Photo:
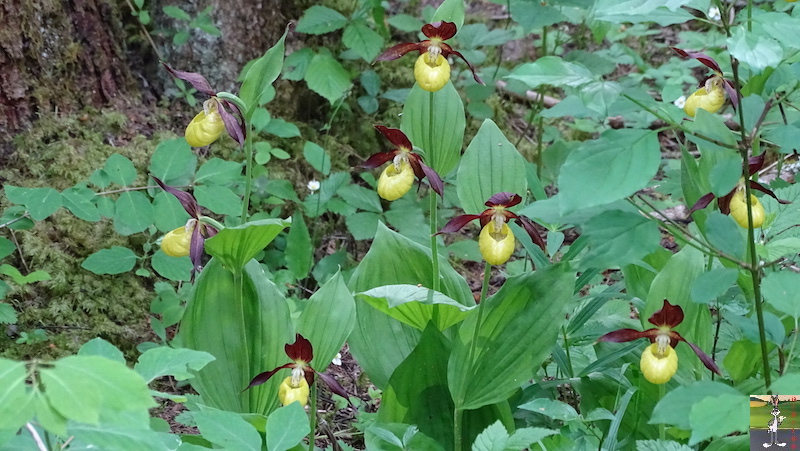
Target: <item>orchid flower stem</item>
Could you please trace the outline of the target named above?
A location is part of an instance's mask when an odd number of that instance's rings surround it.
[[[474,328],[472,339],[469,345],[469,349],[467,361],[470,369],[473,366],[475,353],[479,336],[479,332],[481,327],[483,314],[485,309],[485,301],[487,296],[489,284],[491,276],[491,270],[492,266],[488,262],[484,262],[484,274],[479,303],[477,310],[477,316]],[[463,414],[463,410],[456,407],[454,413],[454,447],[455,451],[461,451],[462,447],[461,430],[461,426]]]
[[[664,424],[663,422],[659,424],[659,439],[663,441],[664,440],[666,439],[665,426],[665,422]],[[659,384],[659,403],[665,397],[666,391],[666,384]]]
[[[564,341],[564,347],[568,365],[567,369],[568,375],[570,378],[574,377],[574,371],[570,353],[570,349],[567,333],[566,327],[562,326],[562,333]]]
[[[316,424],[317,416],[317,384],[312,384],[310,388],[309,420],[310,431],[309,438],[309,444],[308,451],[314,451],[315,447]]]
[[[439,292],[440,283],[439,264],[438,243],[436,234],[438,230],[438,226],[437,221],[438,217],[437,210],[437,201],[436,194],[431,188],[430,193],[430,209],[429,216],[431,236],[432,277],[432,289]],[[434,114],[434,101],[435,97],[434,92],[429,92],[428,139],[428,146],[433,147],[434,122],[433,120]],[[429,164],[435,164],[432,157],[433,149],[425,149],[429,160]],[[434,307],[434,323],[438,318],[438,309]]]
[[[245,157],[245,190],[243,200],[241,219],[242,224],[247,221],[252,187],[252,180],[253,150],[253,144],[252,140],[253,132],[253,128],[251,123],[247,118],[245,126],[247,131],[244,145]]]
[[[747,241],[750,264],[749,270],[753,285],[754,302],[756,311],[765,385],[768,393],[770,393],[771,378],[769,360],[767,348],[760,282],[761,276],[761,269],[759,265],[759,257],[756,250],[755,233],[753,225],[752,206],[750,201],[752,191],[749,183],[744,183],[745,191],[745,203],[747,211]],[[742,146],[740,151],[743,164],[743,176],[745,180],[749,179],[748,155],[751,142],[747,137],[744,118],[743,104],[739,101],[738,113],[740,125]],[[737,96],[741,97],[740,91],[741,83],[739,75],[739,62],[732,57],[732,70]],[[748,13],[752,1],[748,0]]]

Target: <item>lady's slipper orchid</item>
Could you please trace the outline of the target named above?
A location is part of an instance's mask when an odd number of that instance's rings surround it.
[[[717,199],[718,207],[723,214],[731,215],[738,224],[744,228],[748,228],[747,221],[747,207],[745,201],[745,181],[743,178],[732,191]],[[750,204],[753,215],[753,224],[754,228],[758,228],[762,226],[766,215],[763,206],[757,198],[751,194]],[[755,174],[764,166],[764,154],[762,154],[748,159],[748,172],[750,176]],[[702,209],[709,205],[716,197],[713,193],[707,193],[699,198],[691,208],[689,214]],[[758,182],[751,180],[747,180],[751,189],[758,190],[772,197],[782,204],[788,204],[788,201],[777,198],[773,191]]]
[[[313,358],[313,348],[310,342],[301,335],[297,333],[294,344],[285,344],[285,352],[292,362],[283,365],[272,370],[261,373],[254,377],[245,390],[266,382],[281,369],[292,368],[291,376],[283,381],[279,390],[279,397],[283,405],[289,404],[295,400],[301,401],[308,398],[308,387],[313,385],[315,374],[336,394],[348,400],[348,394],[332,376],[318,372],[311,367],[309,363]],[[305,396],[301,396],[303,392],[303,385],[305,385]]]
[[[187,142],[194,147],[201,147],[213,143],[221,134],[223,127],[233,139],[243,146],[245,141],[244,115],[235,103],[217,96],[218,92],[212,89],[208,81],[199,73],[174,70],[166,64],[162,63],[167,70],[175,77],[191,83],[196,90],[212,97],[205,101],[203,110],[195,116],[187,127],[185,134]]]
[[[518,194],[506,192],[499,192],[484,203],[489,208],[478,215],[467,214],[454,217],[436,234],[456,232],[475,219],[479,220],[481,227],[481,232],[479,238],[479,249],[486,262],[493,265],[499,265],[504,263],[513,255],[515,244],[515,238],[507,222],[512,219],[525,230],[536,244],[545,249],[544,241],[535,229],[532,222],[526,217],[515,214],[507,209],[520,203],[522,199]]]
[[[704,65],[716,72],[702,83],[701,87],[689,96],[684,106],[684,110],[688,116],[695,117],[697,109],[703,109],[711,113],[715,113],[720,110],[724,103],[725,99],[725,92],[727,92],[735,109],[738,105],[738,95],[735,88],[731,82],[723,77],[722,70],[716,61],[706,54],[699,52],[690,52],[673,47],[671,48],[684,58],[696,59]]]
[[[208,222],[217,223],[209,218],[201,215],[199,205],[194,197],[190,194],[165,184],[160,179],[152,177],[163,190],[175,196],[191,217],[185,226],[168,232],[161,240],[162,249],[167,255],[179,257],[189,255],[193,265],[192,277],[202,269],[202,261],[204,245],[204,241],[218,233],[218,228]],[[187,238],[188,242],[188,252],[185,251]]]
[[[443,182],[437,173],[422,162],[422,157],[412,151],[413,146],[407,136],[400,130],[377,125],[374,127],[383,134],[396,148],[390,151],[377,153],[369,157],[360,167],[365,168],[375,168],[390,161],[390,165],[385,168],[378,180],[378,194],[384,199],[391,201],[398,199],[407,193],[413,184],[415,175],[420,182],[427,177],[432,189],[439,195],[443,197]]]
[[[446,58],[450,55],[454,55],[462,59],[469,67],[476,82],[484,84],[476,72],[472,64],[465,59],[463,55],[444,42],[455,36],[457,29],[455,23],[442,21],[424,25],[421,30],[428,39],[415,43],[404,43],[393,46],[377,57],[376,61],[389,61],[397,59],[412,51],[420,51],[420,56],[415,63],[415,79],[424,90],[435,92],[442,88],[450,79],[450,65]]]
[[[662,384],[668,382],[677,370],[677,355],[674,350],[680,340],[684,342],[691,348],[706,367],[711,371],[721,375],[720,370],[713,360],[696,345],[687,341],[677,332],[672,329],[679,325],[685,318],[681,306],[671,304],[665,299],[662,308],[654,313],[648,320],[652,324],[658,327],[642,331],[631,329],[622,329],[610,332],[600,337],[597,341],[614,342],[627,342],[642,338],[648,338],[652,344],[646,348],[641,359],[641,370],[647,380],[655,384]]]

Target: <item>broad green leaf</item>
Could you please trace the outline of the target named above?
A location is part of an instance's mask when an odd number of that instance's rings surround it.
[[[600,114],[605,117],[610,116],[609,111],[610,106],[615,103],[623,89],[619,83],[611,81],[594,81],[580,88],[580,97],[587,108]]]
[[[659,246],[661,235],[658,229],[657,223],[639,214],[614,210],[610,210],[595,216],[587,222],[583,228],[583,233],[589,238],[590,250],[580,261],[580,268],[622,266],[638,262]]]
[[[780,44],[772,38],[748,30],[744,27],[735,27],[727,41],[727,45],[730,55],[749,65],[756,75],[768,67],[776,68],[783,58],[783,51]]]
[[[384,46],[384,40],[382,36],[368,26],[364,20],[357,20],[346,27],[342,36],[342,41],[346,46],[354,51],[362,58],[366,61],[371,63],[381,52]]]
[[[80,349],[78,353],[79,356],[99,356],[125,365],[126,363],[123,353],[116,347],[104,339],[97,337],[85,343]]]
[[[223,160],[219,158],[212,158],[201,166],[198,170],[195,176],[195,184],[214,184],[225,185],[235,181],[241,178],[242,170],[242,163]]]
[[[130,271],[133,269],[137,261],[137,256],[131,249],[119,246],[115,246],[109,249],[103,249],[90,255],[81,265],[81,267],[96,274],[119,274]]]
[[[303,153],[305,160],[316,170],[320,172],[324,175],[329,175],[331,170],[331,163],[330,158],[325,150],[321,147],[313,142],[307,141],[304,146]]]
[[[526,410],[544,415],[551,418],[562,421],[570,421],[578,419],[580,418],[576,410],[571,406],[563,402],[546,398],[538,398],[519,406],[520,409]]]
[[[438,305],[437,328],[442,331],[463,320],[472,307],[465,306],[442,294],[426,288],[415,285],[385,285],[357,294],[357,298],[366,302],[376,309],[401,322],[423,331],[429,322],[433,320],[434,307]]]
[[[240,415],[233,412],[210,410],[192,412],[193,417],[203,437],[212,443],[226,449],[246,451],[261,451],[263,441],[257,430]]]
[[[578,63],[566,62],[562,58],[554,56],[547,56],[537,59],[535,62],[523,64],[514,69],[506,78],[514,80],[518,80],[526,84],[529,89],[536,89],[543,85],[558,87],[579,87],[596,80],[597,78],[592,72],[582,65]]]
[[[419,331],[395,320],[375,309],[360,299],[356,302],[357,314],[357,323],[348,341],[351,351],[375,385],[380,388],[385,387],[393,371],[416,346],[420,335]],[[388,284],[420,284],[425,287],[432,287],[431,251],[380,224],[372,246],[351,277],[349,284],[352,291],[361,292]],[[445,258],[439,257],[440,291],[463,305],[474,305],[472,294],[463,277],[454,270]],[[387,264],[387,262],[400,262],[397,264]]]
[[[389,25],[398,29],[405,32],[416,32],[420,30],[425,23],[418,18],[407,14],[396,14],[389,17],[387,21]]]
[[[54,362],[54,367],[40,369],[40,375],[47,398],[58,413],[69,419],[86,423],[97,424],[101,410],[108,409],[119,412],[126,410],[147,409],[155,405],[144,380],[132,370],[120,363],[97,356],[70,356]]]
[[[311,269],[313,262],[313,249],[311,238],[302,211],[298,210],[293,216],[292,221],[292,226],[288,232],[285,255],[287,269],[291,271],[296,279],[301,280],[307,277]]]
[[[305,10],[297,25],[296,31],[301,33],[312,34],[325,34],[342,28],[347,24],[348,19],[337,11],[327,7],[319,5],[314,5]]]
[[[189,22],[192,20],[191,16],[179,7],[173,6],[163,6],[162,10],[166,15],[172,18],[182,20]]]
[[[71,423],[68,429],[68,435],[74,439],[70,444],[70,448],[78,450],[101,449],[120,451],[139,451],[143,450],[154,451],[168,451],[176,449],[180,442],[177,436],[133,426],[108,424],[94,425]]]
[[[6,275],[12,278],[13,282],[19,285],[24,285],[41,281],[50,280],[51,276],[46,272],[42,270],[34,271],[26,275],[22,275],[18,269],[8,264],[0,265],[0,274]]]
[[[194,191],[198,204],[210,210],[214,213],[221,215],[237,216],[241,213],[242,207],[242,199],[228,187],[215,185],[196,185]]]
[[[246,117],[250,117],[253,111],[259,106],[259,102],[262,96],[277,78],[280,74],[284,60],[285,47],[284,42],[289,29],[288,26],[276,44],[265,52],[256,62],[251,65],[244,77],[240,91],[240,97],[244,102],[248,110],[244,113]]]
[[[707,304],[723,294],[731,287],[735,284],[738,276],[738,271],[733,268],[715,268],[710,271],[702,273],[695,281],[691,289],[691,297],[692,301],[703,304]]]
[[[279,118],[272,118],[264,129],[263,131],[282,138],[291,138],[300,136],[299,128],[293,123]]]
[[[745,240],[742,232],[742,228],[729,216],[713,210],[708,216],[705,225],[705,235],[711,245],[725,253],[734,257],[743,257],[745,252]]]
[[[794,393],[800,385],[800,374],[794,373],[792,374],[786,374],[775,380],[771,386],[771,390],[775,393]]]
[[[103,169],[109,177],[111,181],[121,186],[131,185],[136,179],[137,173],[136,169],[130,159],[119,154],[115,153],[110,156],[106,161]]]
[[[781,12],[763,12],[753,17],[754,21],[762,27],[763,31],[778,42],[785,48],[791,48],[796,49],[800,48],[800,18],[795,13],[794,16]]]
[[[465,0],[444,0],[436,10],[433,17],[432,22],[441,21],[454,22],[457,28],[461,29],[464,23],[465,17]]]
[[[299,444],[305,436],[309,434],[310,430],[308,417],[304,409],[297,401],[287,406],[279,408],[269,415],[266,427],[266,441],[267,449],[271,451],[284,451],[292,448]]]
[[[312,343],[314,350],[313,364],[316,370],[323,372],[343,346],[354,326],[356,318],[355,302],[340,273],[338,271],[308,299],[303,301],[298,301],[298,307],[303,309],[296,323],[296,330]]]
[[[636,440],[636,451],[693,451],[693,448],[674,441],[658,440]]]
[[[512,434],[509,440],[507,449],[519,449],[530,448],[530,446],[548,436],[559,434],[560,431],[535,427],[519,428]]]
[[[692,433],[688,445],[694,445],[704,440],[714,437],[723,437],[735,432],[747,432],[749,428],[750,409],[747,395],[738,394],[722,394],[718,396],[709,396],[699,401],[692,406],[689,417]],[[720,416],[719,412],[726,412]]]
[[[134,369],[137,372],[149,383],[157,378],[168,375],[173,377],[179,381],[189,379],[195,375],[189,370],[199,370],[210,362],[215,359],[210,353],[183,348],[171,348],[167,346],[162,346],[155,348],[149,349],[140,356]]]
[[[657,404],[650,419],[649,424],[658,424],[662,423],[675,426],[684,430],[692,430],[690,414],[693,410],[694,405],[709,397],[716,397],[722,395],[742,396],[736,389],[720,382],[706,381],[698,381],[685,386],[680,386],[669,391]],[[706,413],[710,416],[716,415],[719,420],[718,413]],[[748,406],[745,400],[742,405]]]
[[[485,202],[493,195],[500,192],[510,192],[525,197],[527,192],[526,165],[525,160],[494,122],[489,119],[485,120],[465,152],[458,170],[457,182],[457,189],[462,208],[468,214],[478,214],[486,209]]]
[[[771,241],[769,241],[765,246],[758,246],[758,252],[765,260],[770,261],[776,260],[781,257],[793,255],[800,253],[800,237],[790,237]]]
[[[509,435],[502,423],[499,420],[490,425],[479,434],[472,446],[472,451],[506,451],[509,439]]]
[[[729,151],[717,152],[715,164],[711,170],[708,178],[711,188],[711,192],[718,197],[722,197],[734,189],[742,175],[742,167],[741,158],[736,151],[730,150]]]
[[[425,328],[416,347],[397,368],[392,375],[382,397],[381,406],[378,412],[378,422],[416,424],[422,432],[440,443],[453,443],[453,404],[447,385],[447,360],[450,350],[450,343],[435,326],[431,325]],[[437,411],[436,415],[430,414]]]
[[[523,0],[512,0],[510,3],[510,12],[512,19],[520,25],[524,29],[526,33],[561,22],[567,22],[568,18],[555,6],[550,4],[543,4],[539,1]]]
[[[415,84],[409,93],[404,105],[400,128],[406,134],[413,145],[421,149],[424,153],[424,163],[433,169],[444,179],[459,163],[463,144],[464,133],[466,122],[463,103],[460,96],[452,83],[447,83],[443,88],[433,93],[424,90]]]
[[[262,250],[285,228],[292,222],[281,219],[265,219],[267,220],[252,221],[236,227],[225,228],[216,235],[205,242],[205,249],[208,254],[223,261],[225,265],[233,271],[237,271],[245,266],[256,254]]]
[[[0,358],[0,430],[5,429],[17,429],[30,420],[33,415],[33,406],[31,397],[26,392],[26,380],[28,376],[24,362],[16,362],[11,360]]]
[[[356,240],[365,240],[374,238],[376,232],[381,218],[379,214],[368,212],[360,212],[346,216],[345,220],[348,231]]]
[[[326,99],[332,104],[341,99],[351,85],[351,76],[338,60],[334,58],[328,50],[324,48],[314,56],[309,65],[304,78],[309,88],[310,89]]]
[[[144,231],[154,223],[154,216],[153,207],[148,198],[142,193],[138,191],[126,191],[120,195],[115,204],[114,223],[114,228],[120,235],[127,236]]]
[[[174,139],[161,141],[154,151],[150,161],[149,170],[150,174],[158,178],[168,185],[182,186],[190,183],[197,167],[197,158],[185,139],[176,138]]]
[[[155,226],[162,232],[168,232],[176,228],[184,226],[190,218],[178,200],[174,195],[161,191],[154,196],[153,203],[153,207],[155,222]]]
[[[773,307],[779,311],[789,315],[796,319],[800,317],[800,303],[797,302],[797,287],[800,286],[800,274],[790,271],[783,270],[778,272],[770,273],[763,279],[762,287],[764,299]]]
[[[163,277],[175,281],[190,281],[191,273],[193,266],[189,257],[173,257],[166,255],[163,251],[159,250],[153,256],[150,262],[153,270]]]
[[[349,184],[339,189],[336,193],[340,196],[350,205],[359,209],[380,214],[383,210],[379,197],[375,190],[353,184]]]
[[[0,237],[0,259],[4,258],[11,254],[15,251],[16,247],[13,242],[4,237]]]
[[[14,324],[18,321],[18,316],[16,310],[10,304],[4,303],[0,303],[0,324]]]
[[[689,12],[681,8],[691,0],[596,0],[592,9],[592,14],[595,19],[615,23],[630,23],[653,22],[663,26],[686,22],[694,18]]]
[[[747,339],[742,339],[734,342],[730,347],[723,361],[723,365],[728,372],[733,381],[740,382],[754,375],[757,371],[761,364],[761,360],[752,357],[760,354],[760,345]]]
[[[24,205],[33,220],[38,221],[44,220],[56,211],[62,206],[62,197],[60,193],[54,189],[50,188],[22,188],[9,185],[5,185],[5,191],[7,199],[15,204]]]
[[[631,195],[646,187],[658,170],[661,160],[660,148],[657,133],[647,130],[622,129],[605,131],[598,140],[585,141],[568,155],[558,178],[561,214],[565,214],[590,207],[604,205]]]
[[[575,281],[574,274],[566,271],[564,265],[554,265],[548,268],[508,279],[499,291],[485,301],[481,324],[477,324],[479,309],[472,310],[459,329],[448,364],[448,379],[456,408],[467,410],[495,403],[506,399],[524,383],[532,378],[537,368],[549,354],[556,341],[558,331],[565,320],[565,306],[572,297]],[[478,343],[472,343],[474,331],[478,327]]]
[[[390,423],[374,422],[364,432],[365,449],[380,451],[393,451],[414,450],[437,451],[445,451],[445,448],[435,440],[418,430],[418,426],[398,423]]]
[[[97,193],[87,188],[77,186],[63,191],[61,200],[64,207],[68,209],[75,216],[83,220],[91,222],[95,222],[100,220],[101,216],[96,206],[92,201]]]
[[[306,73],[309,64],[315,54],[313,50],[307,46],[303,48],[295,51],[288,55],[285,60],[283,78],[287,80],[299,81],[303,79]]]

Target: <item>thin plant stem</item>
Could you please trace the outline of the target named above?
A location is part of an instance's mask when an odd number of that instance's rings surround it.
[[[252,187],[252,168],[254,155],[253,154],[253,141],[252,143],[253,128],[249,119],[246,119],[246,126],[247,130],[244,147],[245,155],[245,192],[243,197],[243,201],[241,217],[241,223],[245,223],[248,218],[250,199]]]
[[[48,451],[48,447],[47,447],[38,433],[32,424],[29,422],[25,424],[26,428],[31,435],[39,450],[42,451]]]
[[[753,285],[754,300],[757,317],[761,353],[764,373],[765,387],[770,394],[771,377],[766,339],[760,282],[761,270],[758,265],[759,261],[756,249],[755,236],[753,222],[751,199],[751,188],[749,183],[749,168],[748,161],[749,141],[746,133],[742,101],[739,103],[738,112],[742,144],[740,150],[742,161],[745,192],[745,202],[747,214],[747,237],[748,251],[750,258],[750,266],[749,270]],[[741,99],[740,88],[739,65],[736,59],[732,58],[732,69],[737,96]],[[752,2],[748,0],[748,6]]]
[[[488,262],[484,262],[484,274],[477,314],[475,326],[470,344],[467,360],[469,369],[472,367],[480,329],[485,308],[485,301],[487,296],[489,283],[491,276],[491,270],[492,266]],[[454,447],[455,451],[461,451],[462,447],[461,429],[463,416],[463,410],[456,407],[454,413]]]
[[[659,424],[659,439],[661,440],[666,440],[665,423],[664,424],[663,422]],[[659,384],[659,401],[660,401],[665,397],[666,391],[666,384]]]
[[[562,333],[564,341],[564,346],[567,359],[568,366],[567,371],[568,369],[568,375],[570,378],[574,377],[574,371],[569,348],[569,344],[567,334],[566,327],[562,326]]]
[[[439,265],[438,243],[436,234],[438,230],[438,221],[437,206],[438,202],[435,193],[431,188],[430,193],[430,205],[429,216],[431,236],[432,270],[432,290],[439,291],[440,284]],[[428,140],[429,147],[433,146],[433,130],[434,125],[433,121],[434,103],[434,92],[429,92]],[[433,153],[433,149],[426,149],[431,164],[434,164],[432,157]],[[434,321],[436,321],[438,314],[438,309],[434,307]]]
[[[314,451],[315,447],[316,425],[317,415],[317,411],[316,407],[317,403],[317,384],[313,384],[310,388],[309,422],[310,430],[308,451]]]

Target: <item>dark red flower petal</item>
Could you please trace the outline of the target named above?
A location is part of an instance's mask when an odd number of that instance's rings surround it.
[[[750,157],[748,160],[748,171],[749,175],[753,175],[763,167],[765,160],[765,153],[761,153],[760,155]]]
[[[196,224],[192,232],[190,244],[190,259],[193,265],[191,272],[191,278],[193,282],[195,274],[201,270],[202,266],[202,260],[204,248],[204,241],[205,239],[202,235],[201,230],[202,228],[200,224]]]
[[[431,187],[440,197],[443,197],[443,182],[437,172],[420,161],[419,164],[424,175],[428,180]]]
[[[199,206],[195,198],[190,194],[165,184],[161,180],[154,176],[152,177],[160,187],[165,191],[175,196],[179,201],[189,215],[197,220],[200,217]]]
[[[517,194],[509,192],[500,192],[491,196],[484,204],[489,207],[502,206],[507,208],[519,204],[522,200],[521,196]]]
[[[627,342],[642,338],[649,338],[656,329],[650,329],[646,331],[640,331],[633,329],[625,328],[609,332],[598,338],[597,341],[612,342]]]
[[[264,383],[268,380],[277,372],[282,369],[294,367],[295,363],[288,363],[284,365],[274,369],[270,371],[264,372],[259,374],[252,379],[250,383],[243,391],[253,387]]]
[[[227,132],[232,138],[238,142],[240,146],[244,146],[245,140],[245,131],[240,120],[241,114],[234,103],[225,101],[220,101],[218,110],[223,121]],[[234,112],[239,112],[239,116],[238,118],[226,110],[226,106],[233,107]]]
[[[382,61],[390,61],[395,60],[401,57],[407,53],[416,50],[421,50],[421,47],[419,43],[402,43],[394,46],[388,49],[376,58],[375,62]]]
[[[215,96],[216,92],[211,87],[208,81],[199,73],[181,71],[173,69],[168,65],[162,61],[162,65],[175,77],[188,82],[198,91],[210,96]]]
[[[729,193],[724,196],[720,197],[717,201],[720,212],[726,215],[730,214],[730,202],[736,190],[734,189]]]
[[[681,307],[677,305],[673,305],[668,302],[668,300],[664,299],[663,307],[659,310],[653,313],[653,314],[648,320],[650,323],[660,327],[665,326],[673,328],[680,324],[684,320],[684,315]]]
[[[689,345],[704,365],[711,371],[721,376],[722,376],[721,370],[719,368],[715,363],[711,357],[704,352],[696,345],[692,343],[687,341],[681,337],[679,339]]]
[[[749,182],[751,188],[762,192],[772,197],[777,201],[782,204],[790,204],[790,201],[780,199],[775,195],[773,191],[767,188],[758,182],[751,180]]]
[[[296,339],[294,343],[285,345],[285,351],[288,357],[295,361],[302,361],[308,364],[313,358],[313,348],[310,342],[301,335],[296,333]]]
[[[345,389],[337,382],[335,378],[329,375],[322,373],[318,372],[316,373],[325,384],[330,388],[332,392],[340,396],[349,401],[349,396]]]
[[[424,35],[429,38],[437,38],[443,41],[454,37],[457,31],[456,25],[451,22],[442,21],[424,25],[421,30]]]
[[[486,85],[478,75],[477,76],[476,70],[472,64],[459,52],[452,49],[449,45],[445,44],[439,44],[442,49],[442,54],[445,56],[452,54],[457,56],[463,60],[468,66],[473,74],[473,77],[476,82],[482,85]]]
[[[670,47],[675,51],[681,56],[685,58],[696,59],[706,66],[718,73],[722,75],[722,71],[720,67],[713,58],[701,52],[691,52],[680,49],[675,47]]]
[[[445,225],[436,235],[447,233],[451,233],[455,232],[459,230],[465,226],[470,222],[481,217],[480,215],[474,215],[466,214],[464,215],[460,215],[453,218],[449,221]]]
[[[732,104],[735,109],[738,107],[739,101],[739,97],[737,91],[732,82],[726,79],[723,79],[723,87],[727,93],[730,99]]]
[[[389,161],[393,159],[397,152],[396,150],[394,151],[386,152],[382,152],[371,155],[366,161],[362,163],[359,167],[364,168],[370,169],[378,167]]]
[[[712,193],[708,193],[704,195],[690,208],[689,212],[690,216],[693,212],[703,209],[709,205],[712,200],[717,197]]]
[[[413,148],[412,144],[408,138],[401,130],[393,128],[389,128],[382,125],[375,125],[375,128],[380,132],[393,144],[399,148],[410,152]]]
[[[546,245],[544,241],[535,228],[533,222],[528,218],[524,216],[516,216],[515,214],[516,218],[516,223],[522,227],[528,234],[536,245],[537,245],[544,251],[546,251]]]

